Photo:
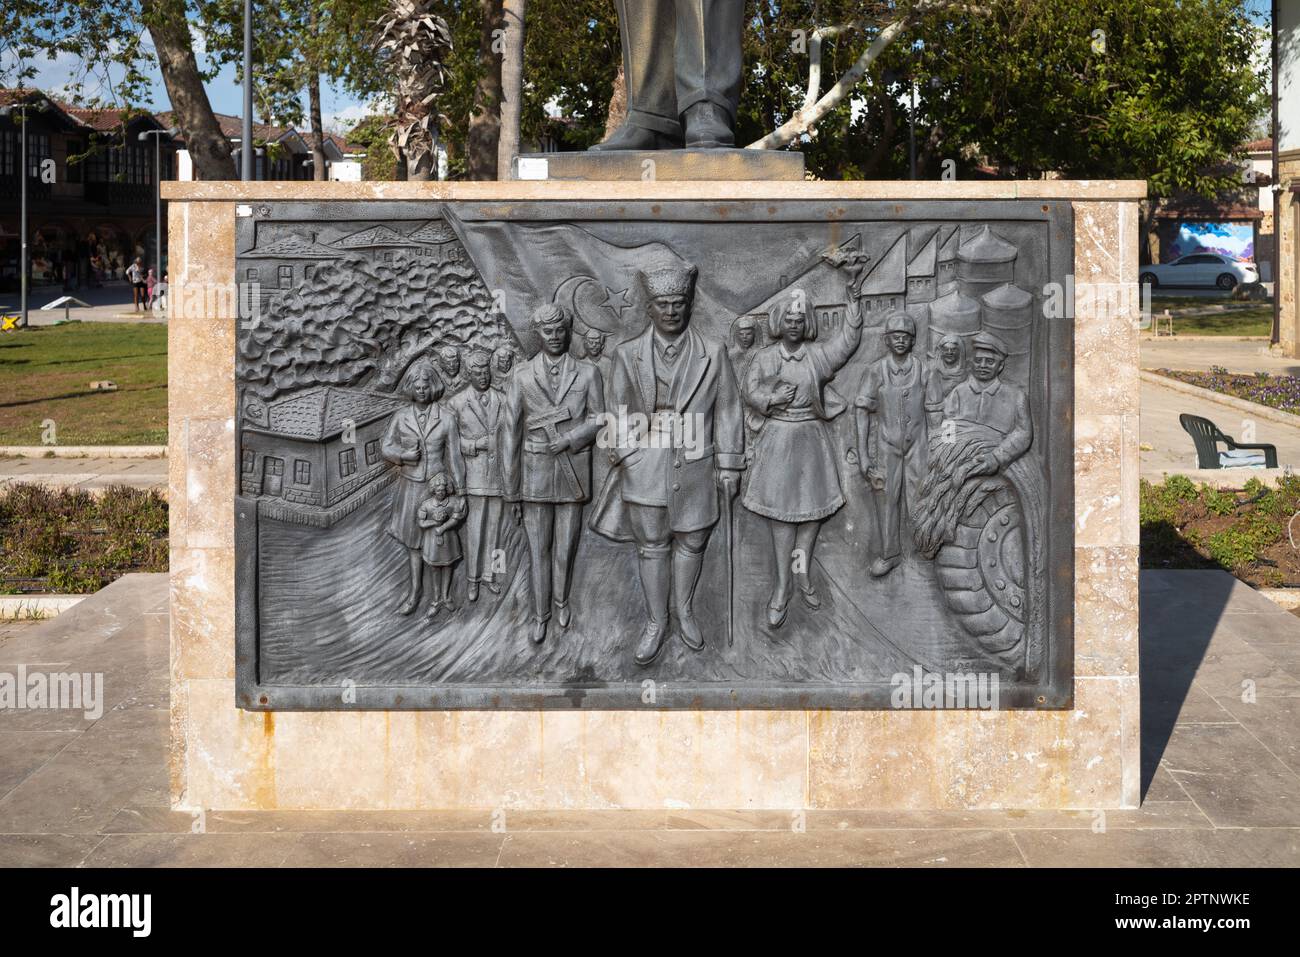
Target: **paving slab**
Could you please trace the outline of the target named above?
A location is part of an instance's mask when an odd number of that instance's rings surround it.
[[[105,709],[96,719],[65,712],[0,712],[0,866],[750,866],[773,865],[824,866],[1300,866],[1300,697],[1291,683],[1300,677],[1300,620],[1222,571],[1155,571],[1140,576],[1145,803],[1132,811],[880,811],[857,809],[703,811],[657,808],[610,811],[362,811],[344,810],[232,812],[170,808],[166,774],[168,675],[167,576],[129,575],[56,618],[0,632],[0,670],[43,662],[105,673]],[[1243,699],[1238,682],[1254,676],[1256,693]]]

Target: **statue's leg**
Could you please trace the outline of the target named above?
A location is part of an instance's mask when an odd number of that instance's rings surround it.
[[[530,639],[538,645],[545,640],[547,625],[551,617],[552,571],[552,556],[554,529],[554,506],[548,503],[523,502],[523,519],[529,547],[530,571],[533,611]]]
[[[605,141],[592,148],[600,150],[675,148],[681,145],[682,135],[674,76],[674,48],[675,16],[672,0],[615,0],[620,26],[628,104],[627,118],[621,127]]]
[[[734,131],[741,83],[744,0],[676,0],[676,44],[675,65],[677,109],[682,113],[686,147],[710,148],[734,145]]]
[[[634,658],[638,664],[647,665],[657,657],[668,634],[669,599],[671,580],[671,550],[672,535],[667,508],[657,506],[629,505],[629,517],[632,531],[636,541],[639,560],[639,571],[646,605],[647,619],[634,649]]]
[[[554,602],[558,624],[562,628],[567,628],[571,620],[572,611],[569,605],[572,577],[582,529],[583,503],[562,503],[555,506],[555,519],[553,573]]]

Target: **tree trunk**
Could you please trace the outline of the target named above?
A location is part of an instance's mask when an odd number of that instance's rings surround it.
[[[480,76],[476,85],[467,138],[467,177],[472,180],[492,180],[497,178],[497,163],[501,116],[502,68],[501,45],[494,32],[500,28],[502,19],[502,0],[480,0],[482,15],[479,56]]]
[[[230,146],[214,115],[198,69],[183,0],[142,0],[141,11],[157,52],[160,70],[171,103],[174,122],[180,129],[197,178],[201,180],[233,180],[238,178]]]
[[[324,137],[321,110],[320,74],[313,71],[310,75],[308,87],[311,138],[313,181],[323,181],[327,179],[327,163],[324,147]]]
[[[627,93],[626,80],[623,63],[620,59],[617,73],[614,82],[608,109],[604,138],[611,136],[624,121],[627,113]]]
[[[525,20],[527,0],[503,0],[504,26],[506,30],[505,44],[501,63],[502,79],[501,121],[497,159],[497,175],[499,179],[509,179],[512,159],[518,154],[521,144],[522,78],[525,43]]]
[[[309,120],[311,133],[312,167],[312,178],[316,181],[327,181],[327,163],[324,148],[324,137],[321,113],[321,96],[320,73],[315,62],[308,62],[308,82]],[[309,21],[308,26],[314,49],[318,40],[318,17],[316,4],[309,6]]]

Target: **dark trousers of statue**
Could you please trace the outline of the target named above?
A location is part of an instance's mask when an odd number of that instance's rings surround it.
[[[498,546],[498,539],[503,509],[502,497],[468,494],[468,513],[466,525],[467,541],[466,563],[468,581],[473,582],[492,582],[494,578],[494,554]]]
[[[553,595],[556,607],[564,608],[568,602],[573,570],[582,524],[583,503],[545,503],[524,501],[522,506],[530,556],[530,575],[535,622],[550,621]]]
[[[698,102],[710,101],[725,110],[734,124],[740,90],[742,61],[739,39],[743,29],[744,0],[616,0],[621,32],[628,97],[628,122],[681,140],[681,115]]]

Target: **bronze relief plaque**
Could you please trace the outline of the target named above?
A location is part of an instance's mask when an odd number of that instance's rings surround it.
[[[266,203],[238,217],[236,594],[238,703],[247,709],[826,708],[1062,708],[1071,705],[1073,644],[1073,322],[1047,308],[1073,268],[1073,218],[1069,202],[595,201]]]

